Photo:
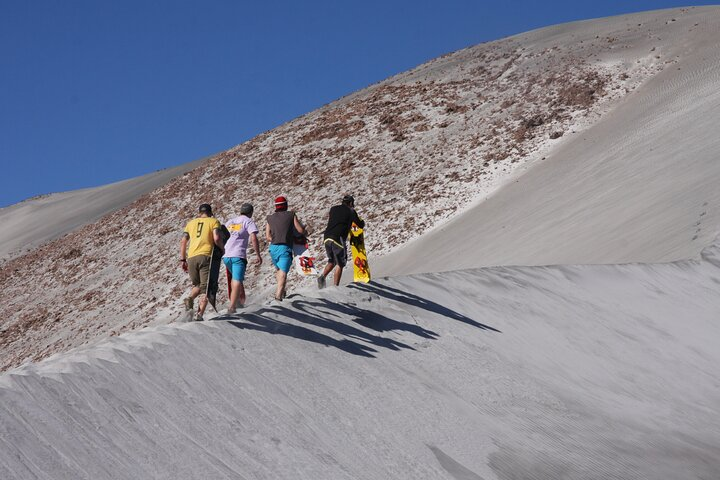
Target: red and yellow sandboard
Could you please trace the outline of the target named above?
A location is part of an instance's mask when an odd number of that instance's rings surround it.
[[[351,228],[349,239],[352,253],[354,282],[361,282],[365,283],[370,282],[371,278],[364,241],[364,236],[363,229],[353,222]]]

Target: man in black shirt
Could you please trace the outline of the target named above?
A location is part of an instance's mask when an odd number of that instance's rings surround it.
[[[347,255],[346,242],[353,222],[363,229],[364,221],[360,219],[354,208],[354,198],[350,195],[344,196],[340,205],[333,206],[330,210],[327,228],[324,232],[324,244],[328,260],[328,262],[321,275],[317,277],[318,288],[323,289],[326,283],[326,277],[334,268],[334,282],[335,286],[339,286],[343,268],[344,268],[347,262]]]

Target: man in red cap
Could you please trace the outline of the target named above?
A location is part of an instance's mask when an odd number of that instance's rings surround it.
[[[272,262],[276,270],[276,277],[277,283],[275,299],[280,301],[285,297],[287,276],[292,264],[293,254],[292,247],[295,234],[306,235],[306,228],[299,220],[294,211],[289,211],[287,199],[283,196],[278,196],[275,200],[275,212],[267,217],[266,238],[270,244],[269,251]]]

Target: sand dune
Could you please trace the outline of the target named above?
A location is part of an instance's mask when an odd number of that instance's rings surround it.
[[[704,180],[713,183],[713,167],[705,171],[706,155],[692,161],[682,177],[674,170],[657,169],[641,148],[632,156],[602,161],[613,145],[659,142],[669,134],[665,124],[646,118],[672,99],[664,90],[686,81],[670,74],[680,66],[700,65],[693,55],[717,55],[706,46],[716,40],[720,16],[719,8],[687,8],[555,26],[453,52],[334,102],[207,160],[200,167],[173,179],[127,206],[0,265],[5,287],[0,291],[0,370],[130,329],[170,322],[182,312],[181,298],[188,290],[187,278],[174,261],[180,230],[202,202],[211,202],[222,220],[234,215],[244,201],[254,202],[261,225],[277,193],[285,194],[315,235],[310,238],[322,262],[321,234],[329,208],[346,192],[355,192],[361,214],[367,219],[367,244],[377,273],[388,274],[499,264],[580,263],[677,259],[682,251],[698,251],[710,241],[719,221],[711,209],[702,217],[696,206],[717,204],[714,195],[689,194]],[[702,115],[702,105],[713,107],[715,72],[698,69],[689,79],[689,96],[678,99],[678,117],[684,121]],[[434,233],[427,236],[428,247],[404,248],[408,241],[438,229],[489,196],[477,218],[453,222],[453,241],[434,241]],[[253,295],[264,293],[274,277],[268,261],[262,268],[252,270],[247,283]],[[126,236],[126,219],[140,217],[153,226],[152,232]],[[693,135],[715,138],[713,112]],[[684,152],[693,152],[691,133],[672,145]],[[673,248],[668,255],[649,255],[648,240],[658,239],[657,251]],[[597,137],[595,148],[583,136],[607,128],[615,129]],[[684,228],[673,223],[681,215],[673,210],[689,210]],[[695,100],[705,81],[709,104]],[[696,241],[682,250],[676,244],[697,235]],[[663,209],[672,212],[664,223],[656,220]],[[380,254],[399,251],[385,262],[377,261]],[[645,128],[646,136],[633,141],[639,127]],[[463,250],[468,245],[479,245],[478,252]],[[47,213],[35,215],[40,225]],[[293,278],[292,289],[302,284]]]
[[[702,40],[688,46],[682,32],[637,40],[640,49],[674,58],[674,64],[645,83],[597,123],[557,148],[546,160],[536,163],[486,199],[383,259],[378,272],[382,274],[439,271],[490,265],[527,265],[591,263],[662,262],[696,257],[720,231],[720,163],[717,159],[720,143],[715,127],[720,121],[720,54],[717,49],[720,36],[717,25],[702,17],[687,21],[688,28],[706,29]],[[584,35],[591,38],[605,24],[593,22]],[[642,23],[647,17],[640,15],[637,20]]]
[[[143,176],[98,187],[45,195],[30,199],[8,207],[0,209],[0,221],[5,227],[0,235],[0,262],[16,257],[45,243],[60,237],[84,225],[95,222],[102,217],[131,203],[141,196],[165,184],[172,179],[197,167],[204,160],[200,160],[175,167],[154,172]]]
[[[0,475],[4,478],[100,478],[475,479],[719,478],[720,472],[720,363],[717,285],[720,281],[718,246],[701,260],[652,265],[523,267],[500,267],[382,279],[373,284],[297,294],[281,305],[264,305],[215,321],[149,328],[16,369],[0,377]]]
[[[0,375],[0,478],[97,479],[111,478],[370,479],[720,479],[720,322],[720,226],[717,149],[720,7],[670,10],[556,26],[457,52],[350,96],[214,158],[120,210],[6,264],[0,344],[4,368],[26,362]],[[274,156],[355,174],[365,182],[376,180],[371,206],[384,209],[367,223],[385,236],[368,241],[390,255],[370,258],[376,274],[374,283],[318,290],[301,288],[279,305],[261,298],[262,284],[251,285],[251,305],[240,314],[200,323],[166,323],[177,317],[184,276],[166,266],[177,247],[177,223],[198,200],[189,187],[213,187],[223,209],[273,183],[286,165],[268,162]],[[127,215],[143,215],[157,226],[157,235],[112,243]],[[318,206],[336,194],[318,178],[317,190],[297,197]],[[555,73],[583,55],[592,60],[567,75],[581,83],[559,83]],[[254,174],[252,189],[239,191],[235,175]],[[17,276],[20,266],[44,265],[42,272]],[[433,201],[402,204],[425,189]],[[28,301],[27,281],[43,285],[36,297]],[[86,233],[100,229],[107,235],[85,243]],[[536,99],[517,107],[519,90]],[[359,151],[369,154],[354,165],[350,160]],[[419,114],[433,125],[418,125]],[[337,163],[324,155],[342,155]]]

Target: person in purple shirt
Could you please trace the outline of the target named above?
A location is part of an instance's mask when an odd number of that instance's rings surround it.
[[[226,226],[231,235],[225,245],[225,252],[223,256],[223,261],[226,267],[231,274],[231,288],[230,303],[227,313],[235,313],[238,303],[241,308],[245,305],[246,295],[243,283],[247,265],[247,246],[251,243],[256,255],[258,265],[262,265],[257,235],[258,229],[255,223],[251,218],[253,213],[253,205],[246,203],[241,206],[239,217],[235,217],[226,222]]]

